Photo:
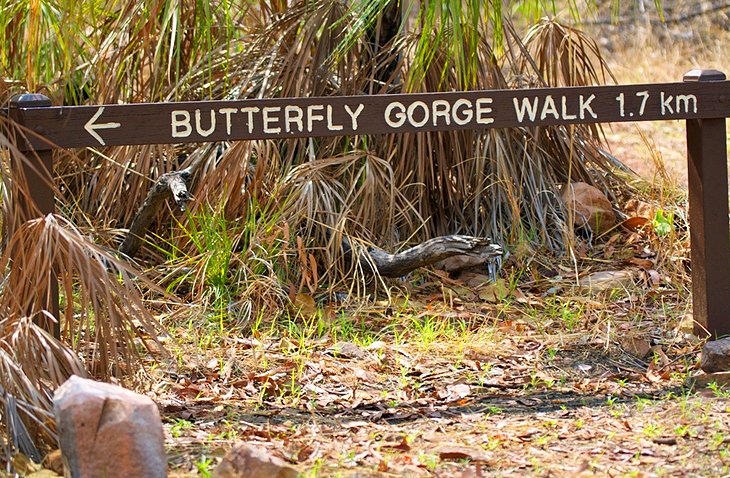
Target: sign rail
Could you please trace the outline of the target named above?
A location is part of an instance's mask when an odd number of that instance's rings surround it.
[[[33,148],[40,149],[55,147],[99,147],[117,145],[251,140],[374,134],[396,134],[433,131],[644,121],[723,117],[730,108],[730,81],[633,85],[502,90],[334,97],[259,99],[57,107],[20,107],[18,113],[24,123],[46,140],[33,140]]]
[[[52,164],[51,149],[61,148],[298,138],[312,137],[415,133],[419,132],[667,120],[687,120],[693,307],[695,331],[698,335],[720,336],[730,334],[730,242],[728,222],[727,158],[725,118],[730,117],[730,83],[722,72],[714,70],[693,70],[685,75],[683,82],[656,84],[500,90],[334,97],[260,99],[55,107],[43,95],[22,95],[13,99],[6,113],[29,131],[25,148],[37,161],[35,165],[25,166],[28,177],[34,179],[33,198],[43,213],[53,212],[53,194],[50,187]],[[57,295],[48,299],[57,312]]]

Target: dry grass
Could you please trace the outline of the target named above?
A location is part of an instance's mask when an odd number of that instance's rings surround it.
[[[649,27],[640,18],[618,25],[587,25],[586,29],[602,46],[608,65],[619,83],[656,83],[681,81],[684,74],[693,69],[715,69],[730,73],[730,61],[724,52],[730,39],[730,33],[725,26],[728,20],[728,12],[722,10],[710,15],[697,17],[685,22]],[[636,126],[628,124],[614,124],[606,131],[613,153],[640,175],[652,182],[662,183],[663,168],[669,174],[668,183],[687,188],[685,127],[682,121],[667,121],[663,122],[640,123]],[[663,2],[669,17],[688,13],[699,5],[689,2]],[[658,154],[662,161],[658,163],[651,158]],[[628,15],[630,6],[626,5],[623,14]],[[650,16],[656,20],[656,15],[648,8]],[[637,129],[647,137],[637,133]]]

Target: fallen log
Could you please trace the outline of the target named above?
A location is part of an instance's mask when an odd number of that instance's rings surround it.
[[[416,269],[433,264],[444,259],[457,255],[465,255],[486,258],[499,257],[503,252],[501,246],[492,243],[490,239],[461,235],[448,235],[433,238],[399,253],[391,254],[380,248],[373,246],[367,247],[363,253],[358,254],[354,252],[347,238],[343,237],[343,249],[347,258],[352,260],[355,255],[359,264],[365,272],[391,278],[403,276]]]

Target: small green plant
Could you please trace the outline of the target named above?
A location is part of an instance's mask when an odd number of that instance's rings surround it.
[[[439,458],[436,454],[420,452],[418,456],[418,462],[428,470],[431,471],[435,470],[439,463]]]
[[[417,335],[417,339],[419,344],[422,348],[426,349],[434,342],[445,334],[448,322],[440,321],[434,316],[427,315],[421,319],[412,317],[411,324]]]
[[[557,421],[554,419],[550,419],[543,421],[543,426],[547,428],[555,428],[557,425]]]
[[[670,234],[674,229],[674,213],[658,209],[655,214],[653,221],[653,227],[658,236],[662,237]]]
[[[641,412],[652,403],[652,399],[637,396],[636,399],[636,405],[637,411]]]
[[[546,307],[541,315],[555,319],[559,323],[569,332],[574,331],[581,321],[584,311],[584,304],[569,300],[563,300],[557,297],[553,297],[546,301]]]
[[[177,419],[171,428],[170,433],[173,438],[178,438],[182,436],[183,432],[189,430],[193,428],[193,423],[187,420],[183,419]]]
[[[647,438],[652,439],[662,434],[663,427],[654,423],[647,423],[643,428],[642,432]]]
[[[195,465],[198,471],[199,475],[205,478],[210,478],[212,474],[211,469],[214,463],[212,459],[205,456],[201,456],[195,463]]]
[[[543,434],[545,435],[540,435],[536,441],[536,445],[543,447],[551,443],[553,438],[554,438],[552,435],[548,434]]]
[[[714,433],[712,439],[712,443],[711,448],[715,450],[718,449],[730,441],[730,435],[727,434],[721,431],[717,431],[719,432]]]
[[[730,398],[730,391],[725,385],[721,385],[716,382],[710,382],[707,387],[714,392],[715,397],[720,398]]]
[[[317,458],[312,466],[302,474],[302,478],[315,478],[321,476],[322,470],[324,466],[325,462],[322,458]]]
[[[691,428],[687,425],[679,425],[674,428],[674,433],[679,437],[683,437],[690,436],[691,434]]]
[[[485,441],[483,445],[484,448],[489,451],[492,451],[498,448],[503,445],[502,441],[499,438],[495,437],[488,437]]]

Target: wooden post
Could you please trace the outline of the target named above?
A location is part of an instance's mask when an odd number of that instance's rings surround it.
[[[26,158],[13,158],[17,162],[14,167],[22,170],[26,180],[31,201],[35,204],[35,208],[44,216],[55,212],[55,199],[53,189],[53,157],[51,147],[44,149],[36,149],[21,136],[18,147]],[[51,107],[51,100],[42,94],[23,94],[14,96],[10,102],[10,117],[19,124],[28,127],[25,123],[22,108],[30,108]],[[59,295],[57,278],[53,275],[43,297],[39,298],[41,307],[50,312],[59,320]],[[22,221],[33,219],[35,215],[33,205],[25,203],[25,198],[15,198],[15,204],[19,209],[19,215]],[[39,315],[35,322],[57,338],[60,338],[60,323],[48,320],[45,316]]]
[[[694,327],[695,334],[701,337],[709,336],[713,339],[730,334],[730,235],[728,221],[728,178],[725,117],[706,119],[687,119],[686,124],[687,138],[692,284]],[[716,70],[693,70],[684,75],[684,82],[709,82],[726,80],[725,74]]]

